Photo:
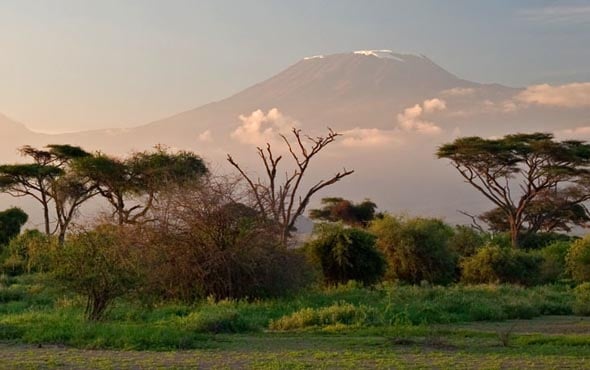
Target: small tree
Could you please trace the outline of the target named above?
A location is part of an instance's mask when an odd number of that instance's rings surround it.
[[[590,236],[586,236],[585,238],[573,242],[570,247],[565,259],[568,272],[573,279],[575,281],[579,283],[590,282]]]
[[[303,214],[313,195],[324,188],[333,184],[354,172],[353,170],[344,170],[337,173],[328,179],[319,181],[305,191],[301,189],[307,171],[313,159],[327,146],[336,140],[339,134],[330,129],[326,136],[313,137],[302,135],[301,130],[293,128],[292,133],[295,140],[289,140],[285,135],[281,135],[295,164],[295,170],[291,173],[286,175],[286,179],[281,183],[278,178],[279,163],[283,156],[275,156],[269,143],[265,149],[257,148],[259,156],[263,162],[267,181],[255,180],[244,171],[230,154],[227,158],[230,164],[236,168],[248,185],[255,199],[257,209],[267,218],[276,222],[281,227],[281,243],[286,246],[288,239],[295,226],[296,220]]]
[[[489,237],[480,231],[473,228],[473,227],[462,225],[456,226],[452,237],[450,238],[448,243],[449,249],[461,257],[467,257],[476,253],[479,248],[483,247]]]
[[[511,243],[514,248],[519,247],[519,237],[525,223],[527,211],[544,194],[561,191],[565,188],[577,197],[571,199],[571,204],[579,204],[590,199],[590,191],[588,191],[588,169],[590,165],[590,144],[574,140],[559,142],[554,140],[553,135],[544,133],[507,135],[499,139],[486,139],[478,137],[457,138],[454,142],[441,146],[437,152],[438,158],[448,158],[464,179],[500,209],[507,221],[511,237]]]
[[[543,261],[542,257],[534,253],[528,253],[522,250],[492,245],[488,245],[477,250],[477,253],[461,261],[461,280],[466,283],[483,284],[497,284],[504,283],[517,284],[529,286],[539,283],[542,279],[540,269]]]
[[[126,239],[121,237],[120,230],[116,226],[105,225],[90,231],[84,231],[76,233],[67,240],[63,247],[56,251],[54,259],[54,271],[56,279],[67,288],[84,296],[87,302],[85,312],[87,319],[97,321],[102,319],[105,312],[114,299],[129,293],[136,288],[139,281],[138,269],[140,264],[139,255],[140,251],[127,244]]]
[[[376,238],[372,234],[360,229],[344,227],[340,224],[324,224],[316,226],[315,238],[306,245],[306,249],[313,262],[321,267],[325,283],[331,284],[345,283],[352,280],[361,282],[366,285],[370,285],[380,281],[386,271],[386,264],[384,256],[376,247]]]
[[[425,281],[436,284],[449,284],[455,277],[457,262],[457,255],[448,247],[449,240],[453,234],[452,228],[440,220],[436,219],[412,218],[407,219],[394,217],[387,215],[383,218],[376,220],[372,223],[369,230],[378,237],[377,245],[385,254],[389,267],[388,275],[390,279],[416,284]]]
[[[369,222],[375,218],[377,205],[368,199],[366,199],[362,202],[357,204],[339,197],[332,197],[330,198],[323,198],[321,202],[323,207],[319,209],[314,209],[310,210],[310,218],[316,220],[335,222],[342,222],[351,226],[367,226]]]
[[[28,220],[28,215],[24,211],[19,208],[14,207],[7,210],[0,212],[0,246],[5,245],[9,243],[11,239],[20,234],[21,228]]]

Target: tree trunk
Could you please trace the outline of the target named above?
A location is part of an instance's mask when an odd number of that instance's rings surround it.
[[[516,249],[519,248],[519,239],[520,227],[520,223],[515,220],[512,216],[509,218],[510,232],[511,242],[512,248]]]
[[[43,196],[43,203],[44,221],[45,233],[46,235],[50,235],[51,233],[50,227],[49,212],[49,207],[45,198],[45,196]]]

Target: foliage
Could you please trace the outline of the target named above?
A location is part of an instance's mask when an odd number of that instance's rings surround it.
[[[541,282],[546,283],[554,283],[563,278],[566,277],[566,256],[570,248],[570,243],[565,241],[556,241],[537,252],[543,258],[540,268]]]
[[[590,218],[585,207],[577,201],[581,198],[581,194],[576,194],[582,189],[578,188],[567,188],[564,190],[543,192],[535,198],[523,212],[523,227],[520,231],[524,236],[540,232],[549,233],[562,231],[563,232],[570,232],[573,226],[585,227],[589,224]],[[491,231],[496,232],[506,232],[510,231],[510,225],[503,209],[497,207],[482,214],[478,218],[486,223]]]
[[[47,271],[51,266],[51,255],[56,247],[56,240],[53,238],[42,233],[37,230],[27,230],[19,236],[11,240],[4,253],[2,269],[5,273],[12,275],[16,275],[24,273],[39,272]]]
[[[10,240],[19,234],[23,225],[28,221],[28,216],[23,210],[19,208],[14,207],[1,212],[0,213],[0,246],[8,244]]]
[[[501,210],[508,225],[513,247],[518,247],[520,234],[527,224],[531,230],[538,230],[554,219],[554,212],[546,212],[545,207],[535,207],[539,204],[549,204],[549,210],[561,212],[559,207],[553,207],[555,189],[561,189],[558,198],[565,198],[568,205],[580,204],[589,199],[590,193],[586,190],[589,184],[587,171],[590,164],[590,144],[580,141],[555,141],[552,134],[542,133],[507,135],[498,139],[486,139],[479,137],[463,137],[440,147],[437,152],[437,157],[449,159],[464,179]],[[548,203],[541,201],[544,197],[551,199]],[[562,214],[558,223],[564,226]],[[536,214],[543,217],[526,217]],[[520,189],[520,194],[516,195],[515,189]],[[570,216],[565,216],[567,226]],[[533,208],[541,208],[538,212]]]
[[[79,182],[71,176],[67,182],[68,186],[64,187],[60,185],[60,179],[66,175],[72,162],[91,155],[79,147],[68,145],[55,145],[49,145],[44,149],[39,149],[28,146],[23,146],[19,150],[22,155],[31,159],[32,163],[8,165],[0,165],[0,191],[16,197],[31,197],[42,205],[44,220],[44,230],[47,235],[51,234],[50,204],[54,202],[61,241],[65,236],[65,232],[77,210],[83,202],[95,195],[93,187],[88,188],[84,182]],[[66,190],[76,189],[75,193],[71,193]],[[78,186],[73,186],[74,182]]]
[[[124,296],[136,288],[140,279],[138,268],[140,262],[138,255],[141,251],[130,245],[122,237],[118,228],[110,225],[102,225],[91,231],[81,231],[70,237],[63,246],[56,251],[53,271],[56,279],[68,289],[85,297],[86,301],[85,315],[90,320],[96,321],[102,319],[105,312],[114,299]]]
[[[375,203],[367,199],[362,202],[357,204],[345,199],[336,197],[330,198],[323,198],[321,202],[323,207],[319,209],[312,209],[309,214],[311,219],[334,222],[340,222],[352,226],[367,226],[369,222],[375,218],[377,205]]]
[[[573,312],[577,315],[590,316],[590,284],[588,281],[577,286],[574,290],[575,301],[573,303]]]
[[[171,188],[184,186],[198,181],[209,172],[202,159],[192,152],[182,151],[175,153],[171,153],[162,147],[156,147],[154,152],[139,152],[126,159],[121,159],[101,154],[84,158],[75,162],[73,168],[76,175],[94,186],[100,195],[109,202],[112,207],[119,225],[136,223],[142,220],[154,205],[159,194]]]
[[[448,241],[448,245],[449,249],[461,257],[468,257],[476,253],[479,248],[483,246],[489,238],[489,236],[469,226],[461,225],[457,225],[454,230],[453,234]]]
[[[10,340],[17,343],[58,344],[82,348],[102,349],[107,348],[145,350],[173,350],[205,347],[232,339],[228,337],[210,336],[205,333],[256,333],[253,346],[263,337],[266,330],[280,322],[312,331],[354,333],[376,337],[413,334],[424,337],[429,329],[425,325],[436,324],[461,323],[461,336],[466,338],[465,323],[476,321],[495,321],[490,327],[495,328],[499,320],[528,319],[543,315],[571,315],[574,302],[574,291],[563,284],[529,288],[504,285],[456,286],[415,286],[381,285],[368,289],[359,284],[305,290],[296,295],[274,299],[217,301],[213,299],[201,300],[197,304],[185,305],[174,302],[163,302],[147,307],[129,299],[119,299],[106,314],[104,321],[90,323],[84,320],[84,301],[77,296],[50,289],[52,283],[42,275],[23,275],[18,277],[0,280],[0,340]],[[498,342],[493,333],[489,333],[492,345]],[[246,336],[241,335],[233,338],[242,342]],[[482,341],[482,335],[476,335],[472,340]],[[273,341],[281,335],[273,332]]]
[[[380,281],[386,271],[386,263],[382,254],[375,246],[376,239],[372,234],[360,229],[346,227],[340,224],[321,224],[316,227],[313,240],[308,243],[305,247],[313,263],[320,267],[326,284],[346,283],[351,280],[361,282],[366,285],[370,285]]]
[[[491,245],[489,245],[480,249],[476,254],[461,261],[461,281],[472,284],[491,283],[505,283],[518,284],[528,286],[538,283],[540,279],[540,265],[542,262],[542,258],[536,254],[529,253],[519,250]]]
[[[590,281],[590,236],[586,236],[585,238],[574,241],[571,246],[566,256],[566,263],[567,269],[571,277],[576,281],[581,283]]]
[[[373,221],[369,230],[378,237],[377,245],[385,254],[389,267],[388,274],[389,279],[402,281],[413,284],[417,284],[423,281],[436,284],[447,284],[453,281],[457,264],[457,255],[449,248],[449,241],[453,234],[452,228],[439,219],[413,218],[394,217],[388,215],[381,219]]]
[[[331,306],[318,308],[305,308],[291,314],[270,322],[269,327],[272,330],[286,331],[290,330],[330,326],[339,324],[343,325],[363,327],[369,326],[376,323],[378,314],[375,309],[362,305],[358,306],[344,302],[339,302]]]

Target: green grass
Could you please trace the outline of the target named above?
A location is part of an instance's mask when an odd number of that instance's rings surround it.
[[[15,278],[0,278],[0,362],[14,368],[61,367],[79,367],[82,358],[93,368],[160,367],[189,368],[199,366],[289,368],[343,368],[350,367],[445,368],[477,365],[482,368],[556,367],[560,364],[583,369],[585,359],[590,357],[590,321],[570,316],[575,299],[573,289],[563,285],[528,288],[495,285],[438,287],[383,285],[371,290],[354,284],[330,288],[311,289],[294,297],[256,301],[204,301],[191,305],[168,303],[147,307],[132,301],[117,301],[103,322],[91,323],[83,319],[84,299],[58,291],[44,275],[31,275]],[[503,333],[508,339],[505,344],[500,339]],[[522,326],[512,332],[515,322]]]

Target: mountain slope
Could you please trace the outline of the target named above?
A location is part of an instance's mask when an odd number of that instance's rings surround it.
[[[467,81],[448,72],[425,56],[398,53],[382,50],[366,50],[354,52],[304,58],[278,74],[225,99],[135,128],[114,130],[101,130],[59,135],[38,135],[5,118],[0,117],[0,158],[14,157],[14,149],[22,144],[42,145],[53,143],[69,143],[108,153],[123,154],[133,150],[143,150],[159,144],[196,151],[210,161],[214,169],[223,173],[226,153],[230,152],[250,169],[258,168],[254,147],[297,125],[312,135],[321,134],[329,126],[345,135],[314,166],[310,175],[317,178],[345,166],[356,170],[355,175],[331,188],[330,193],[356,199],[371,198],[384,208],[394,211],[403,210],[426,215],[447,216],[450,220],[463,221],[456,211],[460,209],[474,211],[487,209],[490,205],[465,184],[445,161],[435,160],[434,155],[437,146],[460,135],[492,136],[515,132],[539,131],[564,132],[578,126],[589,126],[590,107],[570,108],[524,103],[517,98],[525,89]]]

